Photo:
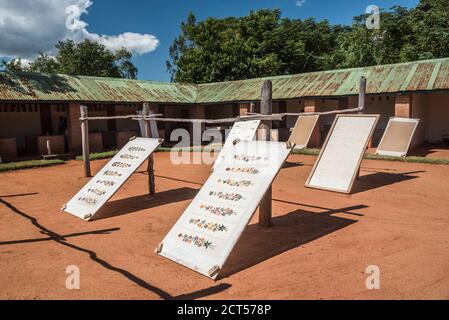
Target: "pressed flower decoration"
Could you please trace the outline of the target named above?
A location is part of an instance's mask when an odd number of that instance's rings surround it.
[[[227,170],[225,171],[236,173],[244,173],[248,174],[255,175],[261,172],[257,169],[252,167],[236,167],[238,168],[233,167],[229,167],[225,169]]]
[[[233,210],[229,208],[221,207],[210,205],[201,205],[200,208],[211,213],[212,214],[220,216],[230,216],[238,214]]]
[[[248,187],[253,183],[249,180],[242,180],[224,179],[220,179],[216,181],[220,184],[223,184],[234,187]]]
[[[201,229],[205,229],[209,230],[213,232],[218,232],[216,231],[224,232],[228,230],[228,229],[224,224],[209,222],[206,221],[208,220],[194,219],[193,218],[189,220],[189,223],[194,225]]]
[[[126,163],[122,162],[115,162],[110,166],[114,167],[123,168],[127,168],[131,167],[131,164]]]
[[[96,182],[97,184],[104,185],[110,187],[115,185],[115,182],[108,180],[97,180]]]
[[[84,202],[88,204],[89,205],[95,205],[97,203],[97,199],[89,197],[82,197],[78,198],[78,201]]]
[[[220,192],[210,191],[209,194],[210,196],[214,196],[220,198],[218,199],[233,201],[239,201],[244,198],[243,197],[243,196],[237,193],[232,193]]]
[[[120,177],[122,176],[122,174],[116,171],[108,170],[107,169],[104,173],[105,176],[109,176]]]
[[[178,236],[181,240],[182,241],[188,244],[191,244],[200,248],[211,249],[215,248],[214,247],[212,242],[205,239],[204,237],[194,236],[187,234],[179,233]]]
[[[269,158],[265,157],[258,156],[244,155],[234,155],[234,159],[237,160],[248,162],[257,161],[262,160],[262,159],[266,160]]]
[[[139,156],[132,155],[128,154],[124,154],[119,157],[122,159],[134,160],[139,158]]]
[[[89,188],[88,191],[90,193],[92,193],[96,195],[101,196],[105,194],[106,192],[105,190],[101,190],[96,188]]]

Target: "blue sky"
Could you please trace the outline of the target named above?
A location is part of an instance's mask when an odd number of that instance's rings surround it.
[[[170,77],[165,67],[170,45],[179,32],[180,23],[186,19],[189,11],[193,11],[199,21],[209,17],[244,16],[250,11],[265,8],[281,8],[283,16],[294,18],[302,18],[314,17],[318,20],[327,19],[332,23],[350,24],[353,16],[364,13],[368,5],[376,5],[384,9],[397,5],[408,7],[415,7],[419,0],[356,0],[327,1],[323,0],[188,0],[132,0],[122,1],[100,0],[60,0],[56,2],[49,2],[45,0],[1,0],[0,5],[0,42],[5,47],[0,49],[0,56],[20,57],[30,59],[39,51],[49,52],[57,40],[68,34],[64,24],[66,17],[65,9],[68,5],[75,4],[81,9],[80,20],[87,23],[86,30],[82,37],[101,37],[105,35],[117,36],[129,32],[136,33],[138,37],[155,36],[160,44],[154,51],[135,56],[134,61],[139,70],[138,78],[149,80],[168,81]],[[118,37],[118,39],[106,39],[109,45],[113,46],[129,40]],[[139,49],[143,42],[143,38],[132,38],[133,45]],[[297,2],[303,4],[298,7]]]

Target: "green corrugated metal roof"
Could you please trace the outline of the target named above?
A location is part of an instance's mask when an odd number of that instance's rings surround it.
[[[17,101],[87,101],[110,102],[149,102],[172,103],[212,103],[259,100],[261,87],[264,80],[269,79],[273,81],[273,99],[287,99],[309,97],[325,97],[354,95],[358,93],[360,77],[364,76],[368,79],[367,94],[374,94],[437,90],[449,90],[449,58],[439,59],[370,67],[347,69],[263,78],[197,85],[190,84],[165,83],[148,81],[76,76],[0,72],[0,100]]]
[[[316,72],[246,80],[198,85],[197,103],[208,103],[230,101],[251,101],[260,99],[260,89],[264,80],[269,79],[273,81],[273,99],[286,99],[308,97],[325,97],[354,95],[358,94],[360,77],[365,76],[367,80],[367,93],[372,94],[406,92],[449,89],[449,58],[369,67]]]
[[[122,79],[79,76],[55,75],[51,75],[32,73],[21,73],[0,72],[0,100],[18,101],[87,101],[110,102],[143,102],[194,103],[196,99],[196,85],[156,82]]]

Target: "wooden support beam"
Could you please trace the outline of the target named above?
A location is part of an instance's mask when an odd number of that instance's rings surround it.
[[[148,159],[147,163],[148,183],[149,190],[149,194],[152,195],[156,193],[155,188],[154,166],[154,159],[153,154],[151,154]],[[144,137],[146,138],[150,138],[151,136],[151,132],[150,125],[148,120],[144,120]],[[146,117],[150,115],[150,108],[149,103],[144,103],[142,113],[142,117]]]
[[[84,166],[85,177],[91,177],[90,158],[89,141],[89,137],[88,120],[82,120],[81,123],[82,146],[82,150]],[[87,118],[88,116],[88,108],[85,106],[80,106],[80,112],[81,118]]]
[[[367,82],[365,77],[361,77],[360,81],[359,92],[358,102],[358,106],[360,110],[358,113],[359,114],[363,114],[365,109],[366,97],[366,88]],[[357,180],[360,178],[360,174],[361,168],[359,167],[356,178]]]
[[[266,193],[261,201],[259,208],[259,226],[264,228],[268,228],[272,226],[272,187],[271,184]],[[261,115],[272,115],[272,82],[268,80],[263,83],[261,99]],[[271,132],[272,124],[271,120],[265,120],[262,122],[263,136],[267,142],[271,140]]]
[[[361,77],[360,81],[359,94],[358,103],[358,107],[362,110],[357,113],[362,114],[364,113],[366,97],[366,92],[367,80],[365,77]]]

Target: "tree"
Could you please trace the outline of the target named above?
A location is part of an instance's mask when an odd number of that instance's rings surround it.
[[[24,71],[24,67],[22,66],[22,62],[20,58],[16,58],[9,61],[9,62],[5,60],[2,60],[1,65],[2,68],[8,71],[14,72],[23,71]]]
[[[54,73],[58,73],[59,67],[60,66],[57,60],[54,58],[44,53],[40,52],[38,57],[33,61],[32,61],[27,69],[29,71],[35,72],[50,73],[50,74]]]
[[[125,78],[136,79],[138,70],[132,62],[132,53],[123,48],[114,53],[101,44],[89,40],[85,40],[77,44],[72,40],[61,41],[56,44],[58,51],[54,58],[44,53],[39,53],[39,56],[26,67],[23,67],[20,59],[14,59],[7,63],[3,60],[3,67],[8,70],[13,71],[27,71],[47,73],[56,73],[74,75],[96,76],[103,77]]]
[[[115,53],[115,58],[116,62],[115,62],[119,70],[121,78],[134,79],[138,78],[137,77],[138,70],[131,61],[132,57],[132,56],[131,52],[130,52],[124,48],[122,48]]]
[[[282,18],[280,9],[252,11],[245,17],[217,19],[211,18],[198,22],[193,13],[189,14],[186,21],[181,24],[181,31],[170,48],[167,67],[173,81],[198,83],[231,80],[343,68],[348,68],[387,64],[434,58],[449,57],[449,0],[421,0],[416,8],[409,9],[397,6],[381,11],[380,29],[368,30],[365,25],[367,14],[354,17],[352,26],[332,25],[326,20],[320,21],[310,18],[305,20]]]
[[[116,78],[127,77],[136,78],[137,74],[137,68],[131,63],[132,54],[124,48],[119,50],[114,54],[103,45],[89,40],[85,40],[77,44],[73,40],[59,41],[56,47],[58,51],[56,58],[59,65],[58,69],[59,73],[75,75],[95,76],[106,77],[112,77]]]
[[[403,50],[402,55],[404,59],[425,59],[447,57],[449,56],[449,0],[421,0],[416,8],[412,9],[410,13],[410,24],[414,41],[412,45],[408,46]]]
[[[308,19],[304,21],[282,18],[280,9],[251,11],[248,16],[237,18],[214,19],[210,18],[198,23],[194,15],[190,13],[186,22],[181,23],[181,33],[175,40],[170,49],[170,60],[166,63],[173,80],[184,82],[201,82],[235,80],[251,77],[261,77],[276,74],[287,74],[315,70],[322,67],[321,57],[334,46],[340,26],[332,26],[326,21],[317,22],[313,19]]]

